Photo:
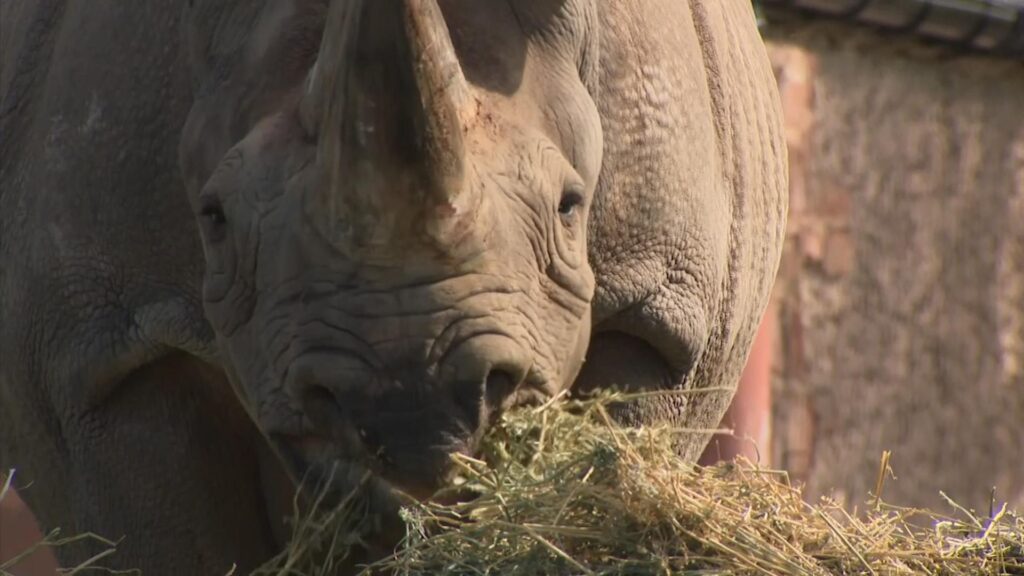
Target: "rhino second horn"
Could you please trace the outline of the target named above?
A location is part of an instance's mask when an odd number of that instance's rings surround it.
[[[305,89],[299,108],[299,116],[306,130],[318,136],[317,164],[325,169],[327,189],[320,197],[326,200],[328,214],[336,215],[336,221],[351,226],[351,218],[348,214],[352,198],[340,199],[337,192],[348,168],[345,164],[346,151],[346,144],[340,132],[343,128],[343,120],[347,109],[346,96],[339,84],[351,81],[360,21],[363,11],[363,0],[337,0],[330,3],[318,55],[307,77]]]

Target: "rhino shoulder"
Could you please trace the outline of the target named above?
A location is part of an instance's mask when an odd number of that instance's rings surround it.
[[[772,71],[749,3],[742,0],[638,1],[601,3],[600,89],[598,102],[606,147],[591,223],[590,254],[598,282],[595,304],[595,334],[613,332],[642,341],[662,357],[671,373],[671,387],[735,386],[769,293],[781,251],[786,209],[787,173],[779,101]],[[715,425],[728,400],[728,394],[708,398],[692,425]]]

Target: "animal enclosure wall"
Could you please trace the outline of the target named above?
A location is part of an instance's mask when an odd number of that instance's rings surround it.
[[[774,298],[779,314],[773,393],[773,462],[807,483],[811,495],[830,493],[858,505],[873,490],[881,451],[892,450],[896,479],[887,481],[883,496],[894,503],[945,508],[940,490],[964,504],[987,510],[993,485],[998,499],[1024,508],[1024,263],[1024,64],[1007,60],[961,55],[838,24],[818,23],[766,28],[784,101],[791,158],[791,202],[788,238]]]

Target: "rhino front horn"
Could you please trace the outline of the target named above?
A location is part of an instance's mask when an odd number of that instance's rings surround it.
[[[471,99],[470,92],[451,41],[445,21],[435,0],[408,0],[406,4],[405,24],[413,65],[423,123],[424,151],[434,173],[435,185],[444,196],[455,194],[461,186],[463,173],[463,115],[467,113]]]
[[[471,96],[445,22],[436,0],[334,0],[330,6],[318,59],[310,75],[302,107],[304,118],[320,118],[315,128],[319,135],[319,160],[326,169],[333,205],[351,216],[358,213],[360,220],[371,213],[394,208],[396,202],[452,207],[463,188],[464,159],[463,127]]]

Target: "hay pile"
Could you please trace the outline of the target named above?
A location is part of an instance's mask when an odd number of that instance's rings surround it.
[[[364,573],[537,575],[544,574],[659,575],[663,574],[808,575],[857,574],[1024,575],[1024,519],[1000,507],[983,518],[950,502],[953,517],[889,506],[875,499],[864,514],[852,515],[830,500],[809,506],[784,475],[744,463],[692,470],[680,465],[672,450],[672,436],[695,431],[662,429],[623,429],[612,424],[605,406],[613,397],[519,411],[504,418],[486,439],[482,459],[458,458],[465,488],[480,495],[470,503],[452,505],[412,504],[402,510],[408,534],[396,553],[366,569]],[[356,499],[349,499],[342,507],[299,523],[292,548],[257,573],[263,575],[326,576],[347,560],[348,546],[359,540],[352,534],[368,524]],[[883,458],[878,490],[882,490],[888,460]]]
[[[697,431],[662,428],[625,429],[612,424],[606,406],[622,397],[608,396],[597,400],[552,404],[507,415],[485,438],[481,460],[463,457],[456,461],[463,474],[460,488],[478,495],[470,502],[451,505],[411,503],[401,510],[407,536],[394,554],[362,569],[362,574],[634,575],[897,575],[901,574],[966,575],[1024,575],[1024,518],[1000,506],[981,516],[950,501],[951,516],[889,506],[876,497],[862,514],[851,514],[829,499],[809,505],[784,474],[743,463],[693,469],[682,466],[673,454],[672,438]],[[292,545],[279,556],[253,574],[259,576],[331,576],[352,571],[363,534],[375,527],[363,494],[353,493],[339,504],[297,520]],[[37,547],[66,546],[85,541],[102,544],[102,551],[69,574],[90,570],[115,551],[115,543],[90,534],[64,539],[54,530]],[[0,502],[9,491],[14,473],[0,475]],[[881,492],[888,469],[888,456],[883,456],[876,492]],[[0,563],[0,574],[8,574],[20,557]]]

